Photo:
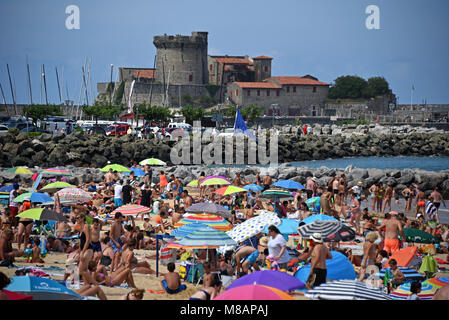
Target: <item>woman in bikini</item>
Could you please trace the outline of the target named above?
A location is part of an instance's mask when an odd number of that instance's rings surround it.
[[[79,269],[79,273],[83,278],[85,283],[94,284],[92,285],[97,285],[96,281],[92,278],[88,270],[88,266],[93,257],[93,251],[91,243],[91,230],[89,225],[85,223],[86,216],[80,215],[77,219],[78,224],[80,232],[80,256]]]
[[[385,190],[382,184],[383,183],[379,183],[378,185],[376,197],[376,209],[378,213],[382,212],[383,200],[385,194]]]
[[[369,189],[369,191],[372,203],[372,211],[375,212],[376,203],[376,195],[378,190],[378,186],[375,184],[373,184]]]
[[[404,213],[411,212],[411,208],[413,197],[413,193],[412,186],[409,186],[404,189],[401,194],[404,196],[405,200]]]
[[[121,269],[111,273],[109,276],[105,266],[101,265],[97,265],[94,261],[91,261],[88,266],[88,269],[91,277],[97,281],[99,285],[103,285],[111,287],[119,286],[125,282],[132,288],[136,288],[132,274],[131,270],[128,268]]]
[[[364,251],[359,278],[359,281],[363,281],[365,277],[366,271],[368,267],[368,266],[373,265],[376,263],[376,259],[378,248],[376,244],[373,243],[377,240],[378,236],[377,232],[370,232],[366,235],[365,240],[366,240],[363,246],[363,251]]]
[[[218,274],[214,274],[211,283],[209,287],[206,287],[200,290],[194,294],[188,299],[190,300],[213,300],[218,294],[221,289],[222,285],[222,284],[219,278]]]
[[[19,219],[18,228],[17,238],[18,246],[18,250],[20,251],[22,243],[23,238],[24,248],[26,248],[33,225],[33,219],[25,218],[21,218]],[[19,208],[18,212],[20,213],[27,210],[32,208],[31,202],[29,200],[25,200],[21,206]]]

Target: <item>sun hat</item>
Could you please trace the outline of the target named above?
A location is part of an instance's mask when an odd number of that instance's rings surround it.
[[[269,238],[265,236],[261,238],[260,237],[259,244],[262,246],[267,246],[269,239]]]
[[[315,233],[311,236],[311,240],[315,241],[313,242],[322,243],[323,241],[323,240],[320,233]]]
[[[363,182],[360,181],[356,184],[359,186],[363,186]]]

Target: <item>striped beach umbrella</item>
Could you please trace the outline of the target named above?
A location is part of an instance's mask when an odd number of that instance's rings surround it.
[[[46,220],[51,221],[63,221],[67,222],[67,220],[63,215],[56,212],[52,210],[45,208],[34,208],[27,210],[17,215],[17,217],[22,218],[27,218],[42,221]]]
[[[413,269],[408,268],[404,267],[398,267],[399,270],[403,273],[406,280],[406,281],[417,280],[424,280],[425,278],[425,276]],[[375,274],[378,277],[383,279],[385,277],[385,273],[389,268],[385,269],[383,269],[379,272]],[[389,272],[390,272],[391,275],[391,269]]]
[[[341,224],[337,221],[326,220],[326,221],[317,220],[305,225],[303,225],[298,228],[298,232],[302,238],[309,238],[315,233],[320,233],[322,238],[327,238],[335,233],[341,228]]]
[[[75,186],[65,182],[58,181],[58,182],[51,183],[47,185],[40,189],[40,191],[45,192],[56,192],[62,189],[69,188],[75,188]]]
[[[438,289],[444,286],[449,285],[449,278],[432,278],[425,281],[421,283],[421,292],[417,294],[420,300],[431,300],[435,294]],[[394,300],[406,300],[411,294],[410,288],[411,286],[411,281],[400,286],[393,291],[390,295]]]
[[[138,164],[145,166],[143,165],[158,166],[165,166],[166,164],[166,163],[158,159],[154,158],[150,158],[148,159],[143,160]]]
[[[81,189],[77,188],[65,188],[60,190],[54,195],[58,195],[60,200],[64,202],[81,203],[87,202],[92,200],[92,196],[87,192]]]
[[[48,168],[50,169],[45,169],[45,170],[41,172],[41,174],[50,175],[55,175],[70,176],[71,174],[68,170],[59,168]]]
[[[193,214],[184,218],[175,224],[175,229],[186,224],[193,223],[202,223],[207,225],[217,230],[228,231],[232,229],[232,224],[223,218],[219,216],[212,214]]]
[[[230,185],[231,183],[228,179],[222,176],[214,175],[216,176],[211,176],[207,177],[199,184],[200,186],[219,185]]]
[[[324,214],[315,214],[317,215],[312,215],[304,219],[300,222],[300,225],[308,224],[313,222],[317,220],[326,221],[330,220],[331,221],[339,221],[335,218]]]
[[[127,172],[131,172],[131,170],[126,167],[119,164],[111,164],[107,165],[99,170],[102,172],[107,172],[111,169],[120,173]]]
[[[173,230],[172,235],[178,234],[175,236],[181,239],[175,242],[172,246],[168,245],[170,247],[174,247],[181,246],[184,248],[203,248],[205,247],[210,248],[212,247],[217,248],[220,246],[235,246],[238,244],[223,231],[217,230],[212,227],[202,223],[197,222],[195,223],[191,223],[187,226],[183,226],[183,229],[180,231]]]
[[[13,167],[15,168],[11,168],[4,171],[6,173],[21,174],[25,175],[32,174],[34,173],[29,170],[29,169],[22,167]]]
[[[271,225],[279,226],[281,223],[281,219],[273,212],[265,212],[265,211],[260,214],[247,220],[242,223],[237,225],[231,230],[226,233],[232,238],[238,243],[239,243],[256,235],[261,232],[267,227]]]
[[[113,216],[118,212],[122,213],[125,216],[136,216],[140,214],[143,214],[151,212],[151,208],[144,206],[133,204],[127,204],[129,205],[124,205],[115,209],[110,215]]]
[[[384,293],[380,290],[369,287],[364,283],[357,280],[340,280],[328,283],[325,283],[306,292],[305,297],[314,300],[392,300],[392,298]]]
[[[293,197],[292,193],[288,191],[279,189],[269,189],[265,191],[260,195],[260,198],[276,199],[277,198],[289,198]]]
[[[247,190],[236,186],[230,185],[229,186],[225,186],[215,191],[215,193],[222,195],[228,195],[241,192],[247,192]]]

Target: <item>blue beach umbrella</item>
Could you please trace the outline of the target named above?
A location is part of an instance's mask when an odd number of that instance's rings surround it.
[[[308,207],[310,212],[319,213],[320,213],[320,197],[313,197],[311,198],[306,200],[305,203],[306,203]]]
[[[356,279],[356,274],[353,265],[347,257],[341,253],[336,251],[331,251],[332,259],[326,259],[327,273],[327,279],[332,280],[352,280]],[[309,264],[299,269],[295,272],[294,277],[295,277],[306,284],[310,271],[311,265]]]
[[[18,292],[29,295],[33,296],[33,300],[79,300],[83,299],[83,297],[54,280],[40,277],[31,276],[25,275],[27,276],[15,276],[11,278],[11,283],[4,289],[11,291]]]
[[[315,214],[317,215],[312,215],[306,218],[300,222],[300,225],[308,224],[313,222],[317,220],[321,220],[324,221],[328,220],[335,221],[339,221],[333,217],[327,215],[321,214]]]
[[[0,188],[0,192],[10,192],[14,189],[13,185],[7,185],[9,186],[4,186]]]
[[[33,203],[54,203],[54,199],[48,196],[47,194],[39,192],[29,192],[20,195],[13,200],[15,202],[22,202],[27,199],[28,199]]]
[[[258,192],[263,190],[264,188],[261,186],[254,184],[249,184],[242,187],[242,188],[247,190],[250,191]]]
[[[145,175],[145,173],[142,169],[136,168],[130,168],[131,171],[135,173],[133,174],[137,177],[140,177]],[[131,174],[128,172],[124,172],[123,175],[125,175],[129,176]]]
[[[302,190],[306,188],[300,183],[292,180],[280,180],[273,184],[274,186],[279,187],[296,190]]]

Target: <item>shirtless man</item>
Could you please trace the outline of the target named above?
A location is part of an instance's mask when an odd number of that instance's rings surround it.
[[[210,287],[211,284],[213,279],[213,275],[211,272],[211,266],[209,262],[205,262],[203,265],[204,270],[203,281],[203,287]]]
[[[416,196],[415,199],[416,205],[415,218],[417,217],[418,213],[421,213],[423,215],[424,219],[426,219],[425,212],[425,204],[426,199],[424,191],[423,191],[419,189],[416,191],[418,191]]]
[[[193,203],[193,198],[189,195],[187,190],[183,190],[182,196],[185,210],[189,208]]]
[[[397,267],[397,262],[395,259],[391,259],[388,264],[390,265],[393,277],[392,282],[393,280],[393,287],[395,288],[404,283],[405,279],[405,277],[401,270]]]
[[[14,235],[14,233],[10,230],[7,231],[5,231],[0,239],[0,261],[9,260],[14,261],[15,256],[16,257],[20,257],[24,255],[24,251],[22,250],[13,250],[12,247],[12,242]]]
[[[235,256],[236,264],[237,274],[243,270],[243,272],[248,273],[250,267],[252,266],[258,271],[260,270],[256,262],[259,255],[259,251],[255,248],[251,246],[245,246],[240,248],[237,252]]]
[[[264,190],[265,190],[269,189],[272,184],[272,180],[271,176],[267,173],[263,178],[263,181],[262,182],[264,186]]]
[[[399,250],[399,240],[398,236],[400,232],[403,238],[405,241],[405,236],[403,232],[402,225],[400,221],[396,219],[392,219],[391,214],[386,212],[385,217],[380,227],[378,227],[379,233],[385,226],[384,246],[384,250],[388,252],[390,255],[394,253]]]
[[[102,221],[95,218],[93,221],[91,231],[91,243],[94,255],[93,259],[98,263],[100,260],[102,256],[102,249],[100,239],[100,234],[101,230],[105,223]]]
[[[180,208],[176,209],[172,216],[172,224],[173,226],[179,221],[183,218],[183,215],[182,211],[184,211]]]
[[[121,237],[124,233],[123,227],[122,224],[124,217],[119,211],[115,215],[115,220],[111,226],[110,233],[110,241],[112,248],[114,252],[114,258],[111,265],[111,271],[113,271],[117,269],[119,262],[123,244]]]
[[[446,205],[442,196],[440,192],[439,194],[439,189],[436,187],[432,193],[430,195],[433,199],[433,203],[437,209],[437,212],[442,202],[445,208],[446,208]]]
[[[311,263],[310,273],[309,277],[315,274],[315,280],[311,286],[312,287],[318,286],[323,283],[326,283],[327,271],[326,259],[332,259],[332,255],[328,248],[323,244],[323,240],[320,233],[314,233],[311,238],[312,242],[313,242],[314,246],[312,250],[311,257],[312,258]]]
[[[105,184],[108,186],[112,185],[114,183],[113,176],[113,170],[111,169],[110,168],[107,174],[106,172],[105,180]]]
[[[175,270],[175,263],[171,262],[166,265],[168,266],[167,267],[168,273],[164,274],[164,280],[161,281],[161,285],[164,290],[168,293],[171,294],[175,294],[181,291],[186,289],[186,285],[181,284],[181,280],[179,275]]]

